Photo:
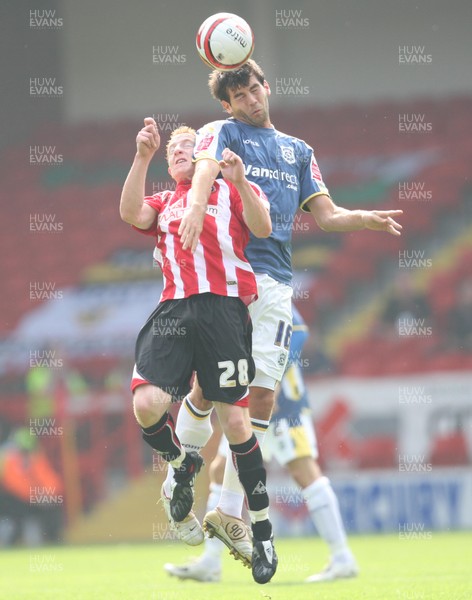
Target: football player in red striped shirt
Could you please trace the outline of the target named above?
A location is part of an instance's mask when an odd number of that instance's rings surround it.
[[[173,132],[167,146],[168,171],[177,184],[175,191],[167,190],[146,198],[144,192],[147,172],[151,159],[161,143],[155,120],[147,117],[137,137],[137,153],[123,188],[120,206],[121,218],[138,230],[156,238],[155,257],[160,263],[164,279],[164,287],[159,304],[139,333],[136,345],[136,361],[131,385],[136,419],[141,426],[144,440],[175,469],[171,498],[164,497],[164,505],[172,526],[180,530],[180,537],[192,545],[203,542],[203,532],[192,510],[194,481],[204,461],[198,453],[184,450],[175,431],[174,422],[168,411],[172,401],[183,399],[190,390],[191,378],[195,372],[206,399],[212,401],[236,461],[240,481],[247,494],[254,539],[269,544],[276,558],[272,543],[272,529],[268,516],[269,501],[266,488],[266,474],[259,445],[251,427],[248,408],[248,385],[254,376],[255,368],[252,356],[252,326],[247,307],[257,296],[256,278],[243,252],[251,231],[256,237],[267,237],[272,231],[268,200],[258,186],[247,181],[241,159],[232,151],[224,150],[220,164],[224,179],[215,181],[205,213],[203,228],[196,250],[184,249],[179,232],[181,221],[187,209],[194,167],[193,152],[196,136],[194,129],[182,126]],[[258,583],[267,583],[272,572],[253,575]]]

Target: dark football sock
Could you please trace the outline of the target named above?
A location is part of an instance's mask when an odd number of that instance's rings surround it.
[[[196,454],[195,452],[191,453],[187,452],[186,455],[179,468],[174,468],[174,477],[175,481],[179,483],[189,481],[194,475],[196,471],[196,466],[195,459],[192,455]]]
[[[229,446],[234,456],[238,472],[239,479],[245,491],[248,504],[249,510],[254,511],[263,510],[269,506],[269,500],[266,488],[266,471],[263,462],[262,454],[256,438],[253,433],[251,437],[248,441],[241,444],[230,444]]]
[[[176,459],[181,455],[182,449],[180,442],[175,432],[175,426],[174,421],[170,413],[165,413],[159,421],[150,427],[142,427],[142,436],[145,442],[149,444],[154,450],[162,456],[165,461],[170,462]]]
[[[252,530],[254,539],[264,541],[270,539],[272,534],[272,526],[269,520],[265,519],[266,520],[256,522],[252,524]]]

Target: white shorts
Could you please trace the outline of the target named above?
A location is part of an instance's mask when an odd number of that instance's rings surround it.
[[[262,448],[263,459],[268,462],[274,457],[282,467],[296,458],[309,457],[318,459],[318,450],[315,430],[310,414],[301,414],[300,419],[302,424],[298,426],[291,426],[288,419],[282,419],[274,420],[270,425],[267,431]]]
[[[253,326],[252,345],[252,354],[256,368],[256,376],[250,385],[274,390],[277,382],[281,380],[285,369],[288,353],[292,328],[292,311],[291,307],[292,289],[289,285],[279,283],[266,274],[256,274],[258,290],[258,299],[249,305],[248,309],[251,316]]]
[[[300,419],[302,424],[299,426],[291,426],[288,419],[279,419],[270,424],[265,437],[261,448],[264,461],[268,462],[274,457],[282,467],[288,463],[297,458],[307,457],[318,458],[318,450],[315,430],[310,414],[301,414]],[[229,445],[224,434],[221,438],[217,454],[226,458],[229,452]]]

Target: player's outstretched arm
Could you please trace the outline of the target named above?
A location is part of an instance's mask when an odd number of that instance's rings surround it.
[[[243,216],[246,223],[251,232],[257,237],[268,237],[272,231],[272,225],[270,217],[268,202],[261,199],[245,177],[244,165],[240,157],[232,151],[227,148],[223,150],[222,159],[219,163],[223,177],[234,185],[238,191],[243,204]]]
[[[402,214],[403,210],[387,210],[383,211],[373,210],[349,210],[335,205],[330,197],[323,194],[314,197],[308,201],[307,206],[315,219],[319,227],[325,231],[343,231],[347,232],[365,229],[384,231],[396,236],[401,236],[402,226],[393,218]]]
[[[138,134],[136,139],[137,151],[132,165],[123,188],[120,203],[120,215],[122,220],[143,229],[149,228],[154,221],[157,212],[151,207],[144,203],[145,191],[145,184],[148,168],[151,160],[160,145],[160,138],[154,118],[149,117],[144,119],[144,126]]]
[[[194,174],[192,180],[192,193],[190,206],[185,211],[178,232],[181,238],[183,250],[189,249],[193,252],[195,252],[200,234],[203,228],[203,224],[213,183],[218,174],[219,168],[218,164],[215,160],[209,159],[201,159],[196,162]]]

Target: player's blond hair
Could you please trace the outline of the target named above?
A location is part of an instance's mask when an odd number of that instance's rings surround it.
[[[191,127],[184,125],[183,125],[173,130],[170,136],[166,145],[166,156],[168,159],[168,153],[169,147],[176,136],[182,134],[188,134],[192,135],[196,138],[196,130]]]

